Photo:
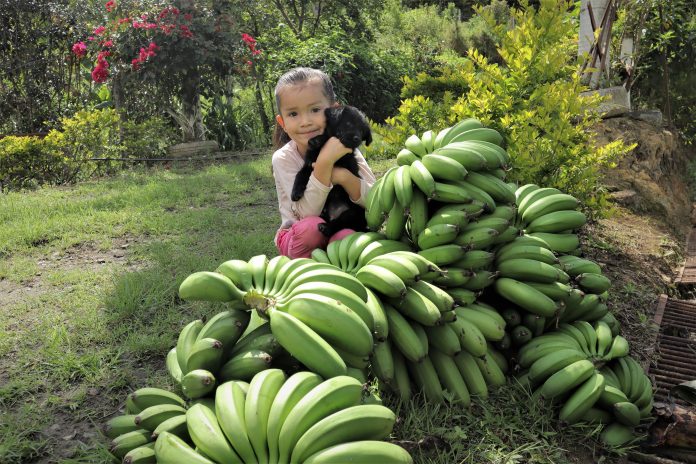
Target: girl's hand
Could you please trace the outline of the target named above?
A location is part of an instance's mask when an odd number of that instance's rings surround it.
[[[341,158],[345,155],[352,152],[352,149],[346,147],[341,143],[339,139],[335,137],[330,137],[322,148],[318,156],[317,160],[322,160],[327,162],[332,165]]]

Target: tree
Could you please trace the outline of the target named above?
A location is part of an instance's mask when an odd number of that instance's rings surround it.
[[[219,78],[234,72],[242,57],[245,47],[237,24],[232,17],[213,2],[186,0],[140,2],[132,0],[108,0],[104,6],[104,21],[96,24],[86,41],[77,43],[74,51],[77,55],[96,54],[96,64],[91,72],[94,82],[111,82],[112,100],[117,108],[136,113],[141,101],[148,98],[147,92],[138,92],[137,87],[145,85],[155,93],[159,93],[158,100],[171,106],[177,99],[182,107],[178,112],[169,107],[182,128],[184,141],[203,140],[204,134],[200,104],[201,89],[208,84],[207,79]]]

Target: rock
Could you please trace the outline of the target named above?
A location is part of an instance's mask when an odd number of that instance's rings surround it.
[[[632,111],[626,115],[633,119],[644,121],[652,124],[656,126],[662,126],[663,121],[662,112],[658,109],[654,109],[650,110],[638,110]]]

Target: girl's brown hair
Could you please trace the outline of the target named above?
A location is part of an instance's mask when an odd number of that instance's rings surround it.
[[[279,79],[275,88],[275,101],[278,114],[280,114],[280,92],[283,88],[294,85],[310,82],[311,80],[318,79],[322,84],[322,89],[324,94],[332,105],[336,101],[336,97],[330,77],[322,71],[317,69],[302,67],[296,67],[283,74]],[[279,124],[276,123],[273,136],[273,145],[276,150],[291,140],[288,135]]]

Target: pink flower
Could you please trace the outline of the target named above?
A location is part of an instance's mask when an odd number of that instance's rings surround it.
[[[140,22],[139,22],[136,20],[135,19],[132,23],[132,27],[136,29],[142,28],[144,25],[144,23]]]
[[[250,46],[254,45],[256,44],[256,40],[250,35],[245,33],[242,33],[242,40],[248,44]]]
[[[188,21],[191,21],[193,17],[190,13],[186,13],[184,16],[184,19]]]
[[[134,58],[131,63],[132,64],[132,68],[133,70],[137,70],[140,68],[140,64],[141,62],[139,58]]]
[[[261,50],[255,50],[257,49],[253,50],[252,51],[252,55],[255,56],[259,55],[261,54]]]
[[[113,46],[113,42],[112,40],[108,40],[103,43],[103,46],[108,48]]]
[[[132,20],[130,18],[126,17],[118,20],[118,25],[125,24],[123,23],[128,23]]]
[[[116,5],[115,1],[111,0],[109,0],[105,5],[106,10],[109,12],[113,11]]]
[[[98,26],[98,27],[94,29],[93,33],[96,35],[100,35],[107,29],[103,26]]]
[[[183,36],[188,38],[192,38],[193,37],[193,33],[190,30],[186,25],[180,25],[180,29]]]
[[[106,81],[109,75],[109,71],[108,70],[109,66],[107,60],[100,60],[97,64],[93,70],[91,74],[93,81],[97,83],[102,83]]]
[[[95,37],[91,36],[89,36],[88,39],[88,41],[92,41],[96,40]]]
[[[82,41],[75,43],[72,47],[72,51],[78,58],[82,58],[86,54],[87,48],[86,44]]]

